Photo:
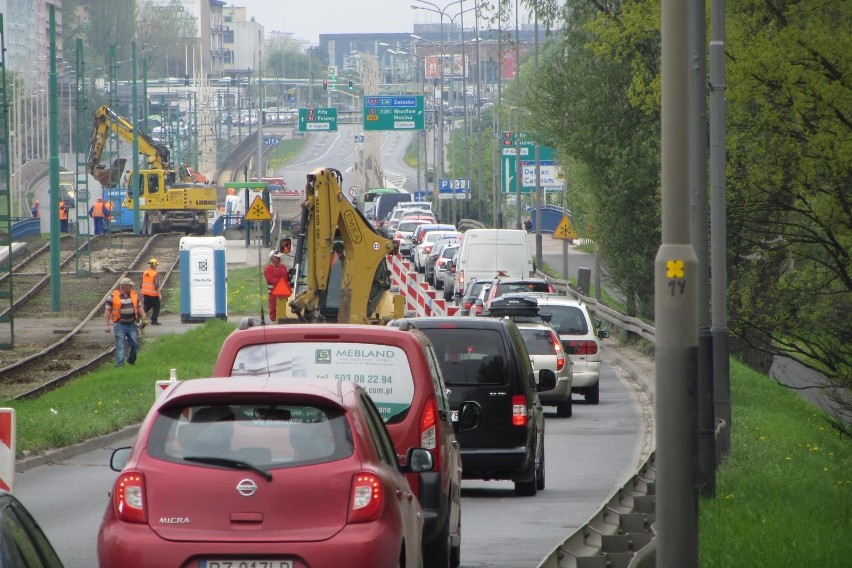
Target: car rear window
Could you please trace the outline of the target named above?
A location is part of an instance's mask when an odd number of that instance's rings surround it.
[[[495,297],[511,293],[534,292],[541,292],[546,293],[551,292],[549,285],[545,282],[517,282],[515,283],[499,283],[496,292]]]
[[[196,464],[202,466],[227,466],[232,461],[247,463],[265,469],[282,468],[335,461],[350,456],[353,452],[352,434],[343,410],[290,401],[271,402],[264,400],[255,403],[221,404],[188,404],[164,409],[156,419],[146,449],[152,457],[174,462]]]
[[[407,354],[400,347],[364,343],[292,342],[249,345],[241,348],[236,355],[231,372],[231,376],[260,375],[269,375],[281,377],[308,377],[339,381],[350,381],[362,386],[374,401],[385,422],[394,422],[395,418],[401,417],[410,406],[414,396],[414,382]]]
[[[443,377],[446,385],[481,385],[504,386],[508,384],[507,365],[501,334],[497,330],[483,329],[442,328],[422,330],[432,342],[436,352]]]
[[[556,353],[551,332],[547,329],[520,328],[520,332],[523,338],[527,350],[530,355],[555,355]]]
[[[586,319],[581,309],[575,306],[543,305],[539,304],[539,315],[551,316],[550,323],[559,335],[587,335],[589,331]]]

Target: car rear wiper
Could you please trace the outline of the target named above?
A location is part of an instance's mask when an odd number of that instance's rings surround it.
[[[273,478],[270,472],[251,463],[240,460],[217,457],[193,456],[186,456],[182,459],[186,461],[223,466],[231,469],[244,470],[249,470],[254,471],[260,474],[268,481],[272,481]]]

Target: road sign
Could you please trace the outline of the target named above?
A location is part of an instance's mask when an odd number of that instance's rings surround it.
[[[517,155],[520,149],[522,175],[522,193],[534,193],[536,189],[535,144],[530,134],[525,132],[516,133],[503,131],[501,135],[501,192],[511,194],[516,193]],[[546,191],[560,190],[564,184],[564,179],[557,176],[561,171],[555,161],[555,149],[545,146],[539,146],[539,158],[541,186]],[[517,138],[520,134],[520,148],[518,148]]]
[[[259,195],[254,197],[250,207],[245,216],[245,220],[250,221],[258,221],[271,220],[271,215],[269,210],[262,198]]]
[[[402,130],[423,130],[425,126],[424,96],[420,95],[413,96],[364,96],[363,101],[363,126],[365,131]]]
[[[308,131],[337,131],[337,108],[329,108],[299,109],[299,131],[303,132]]]
[[[470,199],[470,179],[459,179],[439,178],[439,199],[459,199],[461,200]]]
[[[562,219],[553,234],[553,239],[567,240],[571,240],[579,238],[579,236],[573,226],[569,216],[565,213]]]

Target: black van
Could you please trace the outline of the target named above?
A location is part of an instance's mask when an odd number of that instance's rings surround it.
[[[413,201],[413,195],[407,192],[400,193],[385,193],[378,196],[374,201],[374,219],[377,227],[381,233],[386,216],[395,208],[398,203]]]
[[[511,320],[486,318],[429,317],[395,320],[387,324],[404,329],[418,328],[433,343],[449,397],[452,421],[458,427],[457,436],[461,449],[463,478],[514,481],[516,494],[530,496],[545,488],[544,417],[538,393],[555,387],[556,377],[552,370],[543,369],[536,380],[524,341],[516,325]]]

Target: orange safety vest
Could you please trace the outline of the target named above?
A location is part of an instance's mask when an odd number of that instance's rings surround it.
[[[62,220],[67,220],[68,218],[68,209],[64,202],[60,204],[59,209],[59,219]]]
[[[141,286],[141,293],[145,296],[150,296],[159,297],[160,293],[157,287],[156,279],[158,275],[157,271],[153,269],[149,269],[143,272]]]
[[[122,306],[122,302],[121,295],[119,290],[113,290],[112,319],[113,323],[120,322],[122,314],[121,312]],[[132,289],[129,293],[133,308],[133,320],[135,320],[138,312],[138,296]]]
[[[105,211],[109,211],[108,210],[103,202],[96,202],[92,207],[92,218],[101,218],[105,217]]]

